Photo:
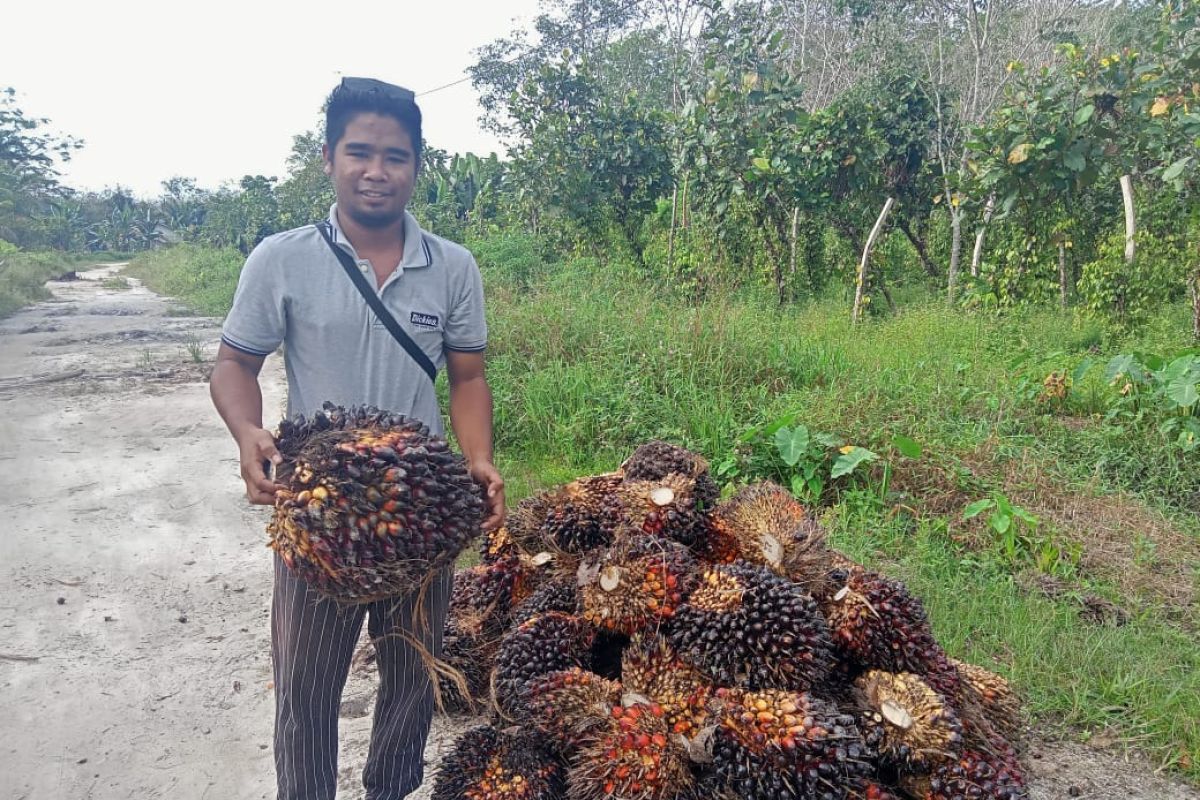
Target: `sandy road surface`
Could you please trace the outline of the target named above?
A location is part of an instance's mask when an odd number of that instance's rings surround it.
[[[215,320],[169,316],[170,303],[141,288],[112,292],[100,284],[116,267],[87,271],[81,281],[50,284],[56,298],[0,323],[0,583],[0,800],[149,799],[241,800],[274,797],[270,744],[272,712],[267,627],[270,569],[263,533],[266,512],[244,503],[233,445],[209,403],[205,378],[209,365],[193,363],[190,347],[211,361],[219,335]],[[1036,798],[1081,797],[1144,800],[1200,798],[1200,792],[1156,776],[1142,763],[1072,745],[1041,744],[1031,762]],[[359,798],[358,777],[366,747],[373,691],[371,676],[355,671],[343,702],[341,797]],[[263,372],[268,420],[282,407],[282,366],[272,357]],[[462,723],[438,720],[426,758],[433,763]]]

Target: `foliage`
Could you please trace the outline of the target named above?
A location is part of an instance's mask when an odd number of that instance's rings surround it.
[[[152,291],[179,298],[198,311],[210,315],[223,316],[231,305],[239,274],[245,260],[244,255],[234,248],[217,249],[185,243],[140,254],[133,259],[124,274],[140,279]]]
[[[997,492],[990,497],[973,502],[963,510],[963,519],[969,520],[985,512],[991,512],[987,518],[988,527],[995,536],[1001,558],[1009,565],[1018,566],[1029,562],[1041,572],[1052,575],[1070,575],[1079,560],[1078,548],[1073,552],[1064,551],[1051,536],[1044,533],[1039,518],[1023,507],[1013,504],[1005,494]]]
[[[82,142],[70,137],[61,137],[45,131],[48,119],[31,117],[16,104],[16,91],[11,88],[0,89],[0,236],[20,245],[34,244],[30,224],[61,191],[56,164],[68,160],[73,152],[82,146]]]
[[[261,240],[280,230],[279,205],[274,190],[276,179],[260,175],[255,176],[247,175],[239,183],[239,190],[224,189],[215,193],[210,200],[200,232],[200,238],[205,242],[217,247],[233,247],[247,255]]]
[[[481,120],[483,126],[499,133],[511,133],[522,123],[508,116],[513,95],[563,53],[568,51],[583,60],[596,60],[631,27],[638,13],[638,4],[611,0],[551,0],[543,3],[543,11],[533,20],[532,29],[539,42],[535,47],[530,44],[530,32],[520,28],[478,50],[479,60],[468,71],[485,113]],[[637,84],[638,74],[625,71],[605,74],[610,80],[604,83],[612,98],[621,98],[631,91],[643,90],[646,86]]]
[[[275,186],[274,190],[278,211],[278,229],[289,229],[315,223],[325,219],[334,200],[334,194],[331,182],[324,172],[324,163],[322,155],[323,135],[317,131],[310,131],[294,136],[292,150],[287,160],[288,176]],[[265,187],[257,183],[256,189],[261,192]]]
[[[718,463],[715,468],[716,475],[727,483],[768,479],[789,487],[797,497],[814,504],[820,503],[833,480],[852,474],[861,465],[879,459],[877,454],[865,448],[846,444],[831,434],[810,431],[808,427],[796,421],[797,413],[766,424],[752,427],[739,438],[737,449]]]
[[[61,253],[45,252],[26,252],[0,238],[0,320],[27,305],[50,298],[50,294],[44,285],[46,281],[58,277],[72,268],[73,260]]]
[[[485,158],[469,153],[462,155],[457,154],[447,160],[443,152],[426,148],[423,157],[424,162],[410,208],[427,227],[440,235],[459,240],[469,233],[484,232],[487,221],[497,219],[506,168],[494,153]]]
[[[508,110],[523,141],[512,150],[512,172],[517,187],[514,201],[537,230],[543,218],[553,219],[557,214],[594,239],[602,237],[609,225],[615,225],[632,252],[640,256],[641,246],[637,236],[643,214],[651,210],[669,183],[665,130],[661,114],[646,107],[635,92],[616,100],[601,92],[591,66],[566,54],[561,62],[547,64],[522,84],[510,99]]]
[[[1182,298],[1189,267],[1189,255],[1195,252],[1195,241],[1189,241],[1188,230],[1145,230],[1137,235],[1137,257],[1132,265],[1126,263],[1124,254],[1125,238],[1123,234],[1112,233],[1101,242],[1095,259],[1083,265],[1078,287],[1081,301],[1086,309],[1097,314],[1111,314],[1124,324],[1135,325],[1145,323],[1151,314],[1164,304]]]
[[[1172,358],[1139,353],[1117,355],[1109,363],[1105,372],[1105,380],[1117,390],[1107,412],[1108,419],[1135,427],[1142,423],[1156,424],[1159,434],[1186,452],[1200,447],[1200,355],[1193,351],[1185,351]]]

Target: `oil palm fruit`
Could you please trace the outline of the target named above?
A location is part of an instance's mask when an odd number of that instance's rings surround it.
[[[283,458],[277,477],[285,488],[277,494],[274,514],[268,526],[269,544],[290,568],[322,594],[341,601],[356,602],[407,593],[417,588],[429,574],[454,561],[465,546],[479,534],[484,505],[479,488],[467,472],[463,458],[452,452],[444,438],[432,436],[422,422],[369,407],[342,408],[328,404],[310,420],[302,415],[280,422],[277,446]]]
[[[582,616],[599,629],[625,634],[630,634],[671,617],[690,592],[696,581],[694,558],[686,548],[671,541],[649,537],[623,538],[609,550],[598,553],[594,561],[585,561],[577,572]]]
[[[495,660],[494,683],[497,703],[506,714],[522,719],[527,718],[526,689],[529,681],[542,675],[575,667],[589,669],[591,665],[591,649],[594,633],[590,626],[579,617],[558,612],[548,612],[531,619],[508,632],[502,640]]]
[[[698,585],[674,615],[667,635],[670,643],[680,657],[710,677],[717,685],[804,690],[823,683],[834,663],[831,633],[814,600],[795,584],[759,566],[738,562],[727,565],[712,565],[703,570]]]
[[[680,746],[671,739],[662,709],[653,703],[614,704],[607,725],[592,735],[591,740],[582,746],[575,757],[567,778],[567,797],[571,800],[607,800],[612,797],[627,800],[672,800],[689,788],[693,779],[686,754]]]
[[[949,760],[938,764],[927,774],[901,775],[900,786],[908,796],[920,800],[1025,800],[1028,796],[1024,775],[1016,758],[1009,755],[999,755],[968,749]]]
[[[859,714],[859,722],[865,739],[887,765],[908,771],[921,771],[933,764],[952,758],[962,748],[962,729],[957,716],[944,699],[919,677],[911,673],[895,674],[871,669],[854,682],[854,695]]]
[[[517,558],[511,557],[486,565],[480,565],[455,573],[448,614],[456,620],[462,631],[496,640],[508,629],[514,598],[520,590],[518,583],[523,579],[523,569]]]
[[[488,724],[467,730],[455,743],[452,750],[441,759],[432,794],[433,800],[558,800],[562,796],[565,776],[563,766],[552,753],[540,744],[537,736],[530,732],[502,732]]]
[[[831,584],[822,604],[835,643],[844,654],[861,666],[895,672],[912,672],[922,677],[937,692],[948,698],[956,697],[962,685],[957,670],[934,638],[923,604],[899,582],[890,580],[876,573],[858,567],[845,570],[835,570],[838,579]]]
[[[621,679],[626,691],[642,696],[662,707],[669,732],[690,740],[696,737],[709,721],[707,705],[714,688],[704,675],[681,659],[660,635],[647,634],[635,636],[622,655]]]
[[[510,515],[509,522],[510,534],[519,547],[531,553],[547,549],[572,553],[584,553],[610,543],[612,536],[611,525],[604,507],[622,482],[620,475],[609,474],[582,478],[560,487],[522,500]]]
[[[533,679],[527,689],[528,704],[533,725],[550,736],[561,751],[570,753],[589,740],[596,730],[607,725],[613,707],[620,703],[624,690],[620,683],[579,668],[551,672]]]
[[[791,800],[795,798],[817,798],[839,800],[851,797],[856,785],[871,774],[870,753],[859,732],[853,715],[843,714],[833,704],[806,693],[771,690],[755,692],[738,689],[718,689],[713,711],[718,721],[712,740],[712,767],[722,782],[731,788],[737,796],[767,800]]]
[[[1010,684],[1005,678],[982,667],[955,660],[953,662],[963,679],[963,692],[972,700],[982,707],[983,713],[998,732],[1006,738],[1012,739],[1018,736],[1021,725],[1021,714],[1020,701]]]
[[[709,527],[709,508],[705,506],[697,487],[696,479],[677,473],[670,473],[656,480],[626,480],[606,501],[604,512],[612,524],[625,525],[652,535],[672,539],[684,545],[692,545],[707,534]]]
[[[551,611],[574,614],[579,611],[578,589],[574,580],[563,577],[556,577],[548,579],[514,608],[512,614],[512,625],[518,625],[535,616]]]
[[[813,515],[784,488],[772,483],[760,483],[744,487],[728,500],[718,505],[713,515],[712,525],[714,538],[725,542],[719,549],[727,552],[732,549],[745,561],[768,567],[780,574],[804,585],[811,593],[815,588],[809,585],[826,574],[829,561],[822,530]]]
[[[856,793],[853,793],[849,796],[865,800],[900,800],[900,796],[891,788],[879,782],[872,780],[867,780],[862,782],[858,788]]]
[[[704,514],[715,508],[720,492],[719,488],[711,477],[708,462],[702,457],[684,448],[658,440],[653,440],[638,447],[622,465],[620,471],[626,479],[634,481],[659,481],[674,473],[693,479],[694,483],[692,491],[697,507]],[[707,532],[703,525],[682,532],[682,543],[690,545]]]
[[[485,533],[480,542],[480,559],[482,564],[490,564],[509,557],[517,555],[518,551],[515,543],[506,525]]]
[[[462,686],[447,676],[438,675],[438,694],[441,710],[450,714],[473,713],[485,705],[489,690],[489,680],[497,646],[496,642],[487,640],[478,634],[461,630],[453,617],[448,617],[443,636],[441,660],[460,674],[466,683],[466,693]]]
[[[653,440],[638,447],[621,466],[619,473],[629,480],[659,480],[672,473],[684,475],[697,481],[696,494],[707,510],[714,507],[720,491],[710,475],[709,464],[703,457],[687,449],[658,440]]]

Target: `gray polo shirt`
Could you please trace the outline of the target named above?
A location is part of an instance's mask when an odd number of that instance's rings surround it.
[[[421,419],[435,434],[444,432],[433,383],[375,316],[315,227],[305,226],[268,237],[253,250],[242,269],[233,304],[223,326],[222,341],[229,346],[252,355],[266,356],[283,344],[288,387],[288,415],[315,413],[326,399],[340,405],[368,404]],[[480,352],[485,348],[487,336],[481,273],[467,249],[422,230],[414,217],[404,213],[405,247],[401,263],[377,291],[388,310],[439,369],[445,364],[445,350]],[[370,263],[358,257],[338,225],[335,204],[329,215],[336,243],[352,255],[372,287],[377,283]]]

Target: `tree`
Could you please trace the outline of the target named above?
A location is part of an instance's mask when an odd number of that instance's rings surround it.
[[[82,141],[73,138],[57,136],[44,130],[49,120],[28,116],[16,103],[16,94],[13,88],[0,89],[0,237],[24,246],[37,243],[36,217],[49,208],[50,200],[64,196],[56,166],[59,161],[67,161],[73,152],[82,147]]]
[[[517,186],[517,199],[537,230],[543,214],[560,215],[594,238],[602,238],[610,224],[616,224],[631,252],[640,259],[642,250],[638,237],[642,215],[651,210],[670,184],[670,163],[663,115],[645,106],[637,93],[615,100],[600,91],[590,64],[566,54],[560,63],[545,66],[512,96],[508,110],[521,141],[511,150],[512,170]]]
[[[193,238],[199,231],[204,221],[206,200],[209,194],[198,187],[195,178],[176,176],[161,182],[163,191],[159,199],[158,208],[164,223],[178,237],[188,239]]]
[[[335,198],[332,183],[325,173],[322,152],[324,137],[318,130],[312,130],[294,136],[292,150],[287,160],[288,175],[275,189],[275,196],[278,204],[279,224],[281,228],[287,229],[317,222],[325,218]]]
[[[225,188],[213,194],[209,201],[200,237],[217,247],[234,246],[246,255],[263,239],[281,229],[278,201],[275,195],[276,178],[259,175],[246,175],[239,182],[237,189]]]
[[[597,63],[603,62],[605,53],[610,44],[635,27],[639,20],[640,4],[617,0],[542,0],[542,12],[533,21],[533,31],[539,42],[532,44],[530,32],[519,29],[478,49],[478,62],[467,70],[485,111],[480,121],[485,128],[500,134],[513,134],[520,123],[511,118],[511,99],[529,80],[535,80],[541,71],[569,52],[576,59]],[[613,98],[640,87],[634,82],[638,76],[614,71],[608,77],[615,79],[604,88]]]

